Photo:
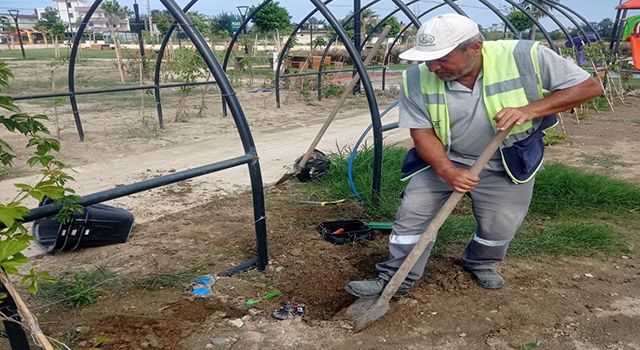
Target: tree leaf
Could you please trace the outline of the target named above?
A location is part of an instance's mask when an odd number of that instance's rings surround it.
[[[13,240],[8,240],[0,241],[0,260],[3,263],[11,257],[15,257],[16,254],[20,254],[23,258],[25,256],[19,253],[28,247],[29,243],[25,240],[11,239]]]

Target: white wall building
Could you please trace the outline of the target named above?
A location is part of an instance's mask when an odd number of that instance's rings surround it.
[[[88,11],[90,6],[90,2],[83,0],[54,0],[55,6],[58,10],[60,18],[67,27],[69,31],[76,31],[80,22],[84,17]],[[98,7],[87,24],[87,31],[92,32],[90,31],[106,34],[111,33],[107,25],[107,20],[104,11],[99,7]],[[130,30],[128,18],[124,18],[117,25],[117,32],[129,32]],[[38,9],[40,10],[44,11],[44,9]]]

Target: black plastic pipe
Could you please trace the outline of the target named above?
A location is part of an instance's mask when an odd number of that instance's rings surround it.
[[[174,20],[171,25],[167,30],[164,36],[162,41],[156,58],[154,74],[154,86],[155,84],[154,94],[158,119],[159,125],[161,129],[164,129],[164,124],[163,113],[160,90],[160,75],[161,67],[165,51],[173,33],[177,26],[177,22]],[[183,7],[183,12],[188,12],[189,10],[198,0],[191,0],[188,4]]]
[[[240,35],[244,32],[247,25],[253,18],[261,9],[273,0],[266,0],[259,5],[250,13],[245,16],[238,29],[234,34],[228,46],[223,60],[222,69],[226,72],[230,55],[233,48]],[[222,104],[223,116],[227,116],[227,104],[223,95],[221,101]]]
[[[580,24],[562,8],[556,5],[558,4],[547,0],[539,0],[544,3],[545,3],[559,12],[565,16],[572,24],[576,26],[577,30],[580,32],[584,39],[585,43],[585,45],[591,45],[590,41],[589,41],[587,33],[585,32]]]
[[[546,9],[538,4],[534,1],[530,0],[523,0],[535,7],[543,13],[553,21],[560,29],[566,37],[568,41],[572,41],[571,36],[567,29],[557,18],[557,17],[552,14]],[[521,6],[512,0],[504,0],[515,6]],[[556,47],[556,51],[560,54],[560,49]]]
[[[224,71],[215,58],[211,50],[202,36],[195,28],[187,16],[173,0],[160,0],[179,23],[184,32],[189,36],[196,48],[200,53],[212,74],[228,104],[238,131],[245,152],[248,156],[255,157],[248,165],[252,189],[255,228],[256,232],[257,258],[257,266],[259,271],[263,271],[268,263],[267,242],[266,225],[263,186],[257,151],[246,118],[235,93],[228,80]]]
[[[585,24],[592,32],[595,36],[598,41],[602,40],[598,33],[593,27],[589,21],[578,12],[572,9],[566,5],[555,1],[547,0],[543,1],[549,4],[552,4],[557,7],[559,6],[560,7],[566,10],[574,15],[584,22]]]
[[[78,51],[83,34],[85,30],[86,26],[93,14],[100,5],[103,0],[95,0],[88,10],[84,17],[74,36],[69,59],[68,72],[68,87],[69,97],[73,115],[80,141],[84,141],[84,133],[75,94],[75,68]]]
[[[187,170],[181,171],[131,184],[125,185],[91,194],[83,197],[78,200],[78,205],[87,206],[118,198],[141,192],[196,177],[256,161],[256,155],[248,154],[242,156]],[[30,222],[42,218],[51,216],[57,214],[61,207],[54,204],[50,204],[31,209],[27,215],[23,218],[23,222]]]
[[[153,85],[149,85],[103,89],[83,90],[75,92],[75,95],[83,95],[107,93],[141,90],[160,88],[160,89],[190,86],[197,86],[218,84],[214,81],[204,81],[205,82],[170,83],[162,84],[159,86]],[[19,96],[15,96],[11,97],[14,101],[58,97],[65,97],[71,94],[67,92],[63,92],[61,93],[56,93],[42,94]]]

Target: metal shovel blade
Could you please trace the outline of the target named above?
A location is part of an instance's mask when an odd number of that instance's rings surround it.
[[[371,323],[375,321],[387,313],[390,308],[389,301],[379,297],[374,299],[366,298],[361,298],[349,306],[345,313],[350,319],[354,321],[354,331],[358,332],[364,329]]]

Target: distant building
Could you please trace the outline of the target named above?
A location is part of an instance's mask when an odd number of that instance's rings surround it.
[[[65,24],[70,32],[77,30],[80,22],[85,17],[90,7],[89,1],[81,0],[54,0],[61,19]],[[101,7],[98,7],[87,24],[86,31],[105,34],[109,34],[110,30],[107,24],[107,20],[104,12]],[[116,31],[121,32],[129,32],[130,30],[128,18],[125,18],[117,23]],[[37,13],[44,12],[44,9],[38,9]]]
[[[18,13],[18,24],[21,29],[34,29],[39,19],[35,12],[29,13],[31,11],[25,12],[22,11]],[[5,17],[9,22],[11,26],[15,26],[13,18],[8,12],[0,12],[0,17]],[[2,28],[0,30],[6,30]]]

